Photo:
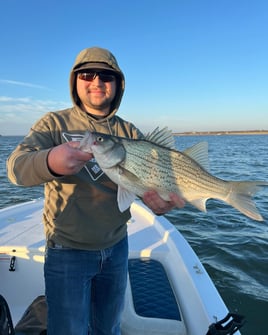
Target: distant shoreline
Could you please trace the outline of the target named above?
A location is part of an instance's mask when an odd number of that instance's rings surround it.
[[[214,136],[223,135],[268,135],[268,130],[250,130],[246,131],[201,131],[183,132],[179,132],[173,133],[173,135],[178,136],[193,136],[212,135],[216,135]]]
[[[173,135],[176,136],[201,136],[216,135],[214,136],[223,135],[268,135],[268,130],[248,130],[244,131],[199,131],[179,132],[173,132]],[[15,136],[19,136],[23,137],[26,135],[1,135],[0,133],[0,137]]]

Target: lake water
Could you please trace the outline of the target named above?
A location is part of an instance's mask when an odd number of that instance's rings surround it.
[[[264,222],[256,222],[246,217],[231,207],[221,202],[211,200],[207,201],[207,213],[200,212],[188,204],[184,209],[174,210],[166,216],[179,230],[189,242],[201,260],[211,277],[230,311],[244,315],[248,321],[241,331],[241,335],[268,335],[268,188],[256,194],[255,200],[258,208],[264,218]],[[209,145],[210,171],[216,176],[228,180],[263,180],[268,181],[268,135],[245,135],[227,136],[185,136],[176,137],[177,148],[181,150],[201,141],[207,141]],[[27,188],[14,186],[8,182],[5,169],[6,159],[22,138],[18,137],[0,137],[0,208],[38,198],[43,197],[43,190],[42,186]]]

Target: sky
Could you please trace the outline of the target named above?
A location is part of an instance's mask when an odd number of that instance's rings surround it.
[[[61,0],[0,0],[0,135],[26,135],[32,125],[48,111],[54,111],[70,107],[71,103],[69,91],[69,75],[76,56],[84,48],[97,46],[109,49],[116,57],[120,66],[126,77],[126,89],[118,114],[122,117],[131,121],[143,131],[149,131],[157,127],[168,126],[173,132],[232,130],[268,130],[268,0],[137,0],[133,1],[111,0],[94,1],[86,0],[65,1]]]

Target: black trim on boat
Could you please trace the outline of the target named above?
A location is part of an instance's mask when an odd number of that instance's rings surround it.
[[[7,302],[5,298],[0,294],[0,334],[3,335],[13,335],[15,334],[14,330],[13,323],[9,307]]]
[[[246,321],[244,316],[233,313],[228,313],[226,317],[219,321],[210,325],[208,331],[206,335],[231,335],[235,333],[237,331],[244,325]],[[223,325],[227,322],[229,322],[225,325]]]
[[[16,257],[14,256],[12,256],[10,260],[10,265],[9,270],[10,272],[14,272],[15,270]]]

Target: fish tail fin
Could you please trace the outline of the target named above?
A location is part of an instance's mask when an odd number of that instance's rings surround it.
[[[268,186],[268,182],[254,181],[234,181],[230,183],[230,191],[225,201],[238,210],[247,216],[255,220],[259,221],[263,221],[263,218],[259,212],[252,198],[253,196],[265,186]]]

